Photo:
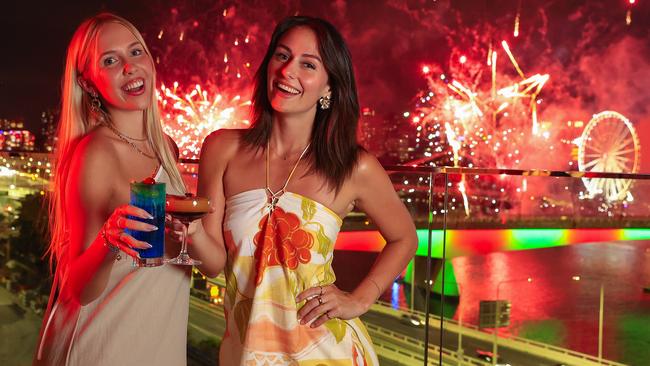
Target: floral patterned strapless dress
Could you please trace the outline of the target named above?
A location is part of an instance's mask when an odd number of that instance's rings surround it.
[[[296,313],[305,303],[296,303],[296,296],[307,288],[335,283],[335,276],[332,269],[333,249],[342,221],[340,217],[320,203],[295,193],[287,192],[280,196],[271,212],[265,189],[254,189],[237,194],[227,199],[223,230],[228,257],[225,271],[227,287],[224,306],[227,324],[220,351],[220,364],[225,366],[240,365],[329,365],[379,365],[369,334],[359,319],[345,320],[334,318],[317,328],[299,324]]]

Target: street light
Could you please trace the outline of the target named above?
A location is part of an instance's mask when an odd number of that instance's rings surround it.
[[[506,283],[520,282],[527,281],[527,283],[532,283],[533,279],[532,277],[529,277],[525,279],[514,279],[506,280],[498,282],[496,292],[496,302],[497,300],[495,325],[493,333],[493,344],[492,361],[492,365],[495,366],[497,362],[498,356],[498,330],[500,326],[500,307],[498,302],[499,300],[499,296],[500,286]]]
[[[604,309],[604,286],[603,282],[595,278],[586,277],[583,279],[587,279],[593,281],[598,281],[600,289],[599,294],[599,312],[598,335],[598,363],[601,364],[602,360],[603,331]],[[572,276],[572,281],[580,281],[584,278],[579,275]]]

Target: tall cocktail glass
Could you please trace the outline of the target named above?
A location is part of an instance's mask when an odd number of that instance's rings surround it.
[[[150,184],[139,182],[132,182],[130,188],[130,204],[146,211],[153,216],[153,219],[144,219],[131,216],[129,218],[135,220],[142,221],[157,227],[157,230],[148,232],[125,229],[125,232],[137,239],[149,243],[152,247],[148,249],[135,249],[139,254],[140,258],[135,264],[142,267],[154,267],[164,264],[165,218],[165,211],[166,183],[156,183]]]

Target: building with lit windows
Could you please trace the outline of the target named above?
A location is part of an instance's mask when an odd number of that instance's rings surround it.
[[[0,119],[0,151],[35,151],[35,137],[33,133],[25,129],[23,121],[19,121],[4,119]]]

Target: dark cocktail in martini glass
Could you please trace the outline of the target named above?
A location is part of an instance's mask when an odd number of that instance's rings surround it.
[[[181,196],[175,195],[167,195],[166,202],[166,213],[177,219],[183,224],[182,241],[181,251],[177,257],[168,261],[168,263],[179,265],[199,265],[203,262],[191,258],[187,251],[187,234],[190,223],[202,217],[209,212],[210,208],[208,199],[204,197],[198,197],[190,195]]]

